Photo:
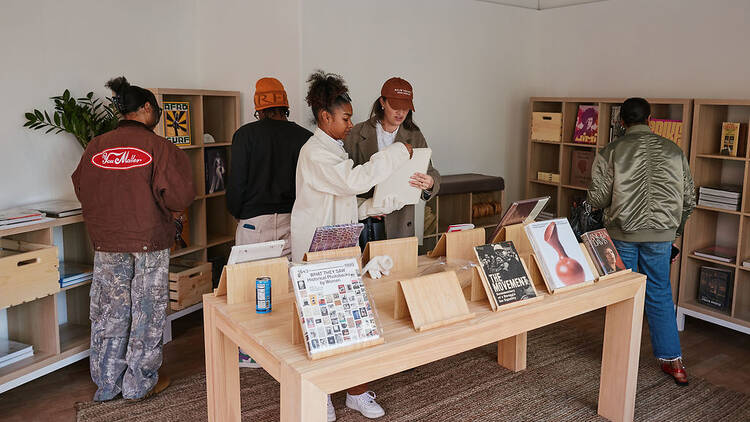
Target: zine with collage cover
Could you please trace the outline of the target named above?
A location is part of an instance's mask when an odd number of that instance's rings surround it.
[[[312,357],[317,354],[357,344],[378,340],[382,335],[368,294],[359,274],[359,267],[356,260],[352,258],[342,260],[293,266],[290,270],[298,312],[308,354]]]

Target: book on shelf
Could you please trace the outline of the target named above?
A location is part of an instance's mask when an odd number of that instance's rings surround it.
[[[653,133],[675,142],[677,145],[681,145],[682,125],[682,120],[658,119],[653,119],[649,118],[648,124]]]
[[[573,143],[590,144],[596,144],[598,135],[599,109],[597,105],[579,105],[575,128]]]
[[[738,205],[740,201],[740,197],[734,198],[729,198],[722,196],[715,195],[703,192],[699,192],[699,200],[703,200],[711,202],[716,202],[721,203],[727,205],[734,205],[734,206]]]
[[[548,287],[550,291],[577,284],[593,281],[596,277],[588,263],[572,229],[569,222],[565,217],[552,220],[535,222],[527,225],[525,229]]]
[[[697,205],[701,206],[722,209],[730,211],[740,211],[740,203],[738,202],[731,204],[726,203],[721,201],[713,201],[703,198],[699,198]]]
[[[740,136],[740,123],[734,122],[723,122],[722,127],[720,143],[720,155],[735,156],[736,158]]]
[[[699,283],[697,299],[698,303],[723,311],[729,310],[731,303],[733,280],[733,271],[726,269],[714,267],[702,266],[700,268]]]
[[[61,288],[91,280],[93,277],[93,265],[89,264],[66,261],[60,261],[59,268],[60,277],[59,281]]]
[[[33,209],[45,214],[49,217],[60,218],[82,214],[81,204],[76,200],[52,200],[43,202],[26,205],[26,208]]]
[[[294,291],[299,320],[304,336],[304,342],[309,358],[323,353],[373,342],[381,338],[382,334],[374,307],[371,303],[366,287],[359,274],[359,267],[356,259],[349,259],[292,266],[289,271]]]
[[[19,361],[33,356],[33,346],[24,343],[18,342],[4,338],[0,338],[0,367],[3,367]]]
[[[695,255],[701,257],[715,260],[728,263],[734,263],[736,256],[736,252],[734,248],[723,247],[714,245],[709,247],[696,250],[692,253]]]
[[[225,190],[225,184],[227,169],[227,154],[225,148],[209,148],[205,150],[205,188],[207,195]]]
[[[699,195],[703,195],[703,194],[716,196],[729,199],[739,199],[741,196],[742,186],[738,185],[720,185],[716,186],[703,186],[699,187]]]
[[[620,115],[621,105],[616,105],[611,107],[610,131],[609,138],[609,142],[612,142],[625,134],[626,130],[622,123]]]
[[[183,101],[163,101],[163,123],[164,137],[176,145],[191,145],[191,134],[190,103]]]
[[[512,242],[505,241],[497,243],[475,246],[474,251],[479,263],[481,279],[493,309],[517,302],[533,298],[537,296],[534,286]]]
[[[606,229],[603,228],[582,234],[583,243],[596,266],[600,276],[602,276],[626,269],[624,264]]]
[[[746,268],[750,268],[750,259],[746,260],[745,259],[742,263],[742,266]]]
[[[0,226],[9,225],[32,221],[40,220],[45,217],[44,213],[37,210],[26,207],[17,207],[15,208],[6,209],[0,211]]]
[[[587,151],[576,149],[571,152],[570,173],[570,184],[575,186],[588,188],[591,182],[591,169],[596,153],[595,151]]]
[[[317,227],[315,231],[308,252],[314,252],[352,247],[358,245],[360,234],[364,227],[364,223],[352,223]]]

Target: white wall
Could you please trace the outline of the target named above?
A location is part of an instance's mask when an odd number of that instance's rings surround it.
[[[611,0],[582,6],[554,9],[540,12],[536,21],[538,38],[535,59],[534,94],[553,96],[582,96],[720,98],[750,98],[749,70],[750,57],[747,53],[750,30],[745,18],[750,14],[750,3],[746,0]]]
[[[133,83],[144,87],[159,86],[193,86],[197,78],[195,49],[194,1],[166,0],[162,1],[132,0],[125,2],[110,0],[91,1],[77,0],[3,0],[0,15],[0,55],[2,62],[0,69],[0,142],[4,157],[0,166],[0,209],[41,200],[74,197],[70,177],[83,151],[73,136],[66,134],[54,135],[22,128],[25,112],[35,108],[52,110],[52,103],[48,97],[61,94],[66,87],[79,97],[92,90],[99,96],[110,95],[104,84],[111,77],[124,75]]]
[[[518,157],[525,157],[525,120],[531,81],[526,75],[532,64],[532,25],[537,15],[532,11],[471,1],[432,0],[359,2],[340,0],[323,0],[302,3],[302,61],[303,79],[318,68],[342,75],[348,83],[352,96],[356,123],[366,119],[384,81],[393,76],[400,76],[411,82],[414,90],[415,118],[433,151],[433,164],[443,174],[477,172],[505,177],[509,197],[516,198],[522,194],[522,173],[526,163]]]

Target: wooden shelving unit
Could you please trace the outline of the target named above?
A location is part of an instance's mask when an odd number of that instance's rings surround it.
[[[212,148],[226,148],[227,159],[231,160],[231,138],[240,123],[239,92],[153,88],[159,104],[166,100],[190,102],[192,145],[182,147],[191,159],[197,195],[190,207],[190,226],[191,242],[188,247],[174,251],[170,256],[181,261],[206,262],[215,258],[226,258],[233,243],[236,223],[227,210],[223,191],[205,195],[205,150]],[[0,393],[8,390],[89,356],[90,335],[89,304],[90,281],[57,290],[54,294],[39,298],[29,298],[23,303],[6,308],[8,334],[10,339],[34,345],[34,357],[0,368]],[[93,250],[81,215],[57,219],[45,219],[37,223],[0,229],[0,237],[41,244],[58,246],[62,260],[93,264]],[[171,320],[203,308],[200,302],[174,313],[169,307],[164,336],[165,343],[171,339]],[[203,144],[203,133],[210,133],[217,142],[212,144]],[[163,136],[163,127],[160,122],[155,132]],[[7,294],[0,289],[0,295]]]
[[[742,266],[742,262],[750,258],[750,140],[747,136],[747,127],[750,120],[750,100],[729,100],[695,99],[690,163],[696,187],[726,184],[739,185],[743,187],[741,209],[734,211],[698,206],[687,223],[684,238],[684,256],[682,260],[682,274],[677,311],[679,328],[683,330],[685,315],[695,317],[750,334],[750,269]],[[734,273],[733,300],[731,307],[726,313],[697,303],[700,266],[710,266],[728,269]],[[721,124],[726,121],[741,122],[745,136],[740,142],[737,157],[719,155],[719,144],[721,136]],[[693,255],[694,251],[714,244],[731,248],[737,252],[735,262],[727,263]]]
[[[548,97],[531,97],[529,103],[526,194],[526,198],[550,196],[550,201],[545,211],[550,211],[559,217],[570,217],[570,208],[572,200],[586,197],[588,186],[574,186],[570,180],[571,153],[576,150],[591,151],[597,152],[609,144],[609,137],[612,105],[621,105],[625,98]],[[652,119],[682,120],[681,149],[689,157],[693,111],[693,101],[689,99],[648,98],[652,111]],[[577,114],[579,105],[599,105],[599,124],[597,145],[578,144],[573,142]],[[532,139],[531,125],[533,112],[562,113],[561,142]],[[673,298],[677,301],[680,276],[680,263],[676,262],[671,269],[671,275]],[[551,182],[536,179],[538,171],[560,174],[560,182]]]

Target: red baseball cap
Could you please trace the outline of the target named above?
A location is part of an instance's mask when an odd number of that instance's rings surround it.
[[[412,111],[415,111],[412,99],[413,99],[413,92],[411,84],[402,78],[394,77],[387,80],[382,87],[381,91],[381,95],[387,99],[391,107],[399,110],[408,109]]]

